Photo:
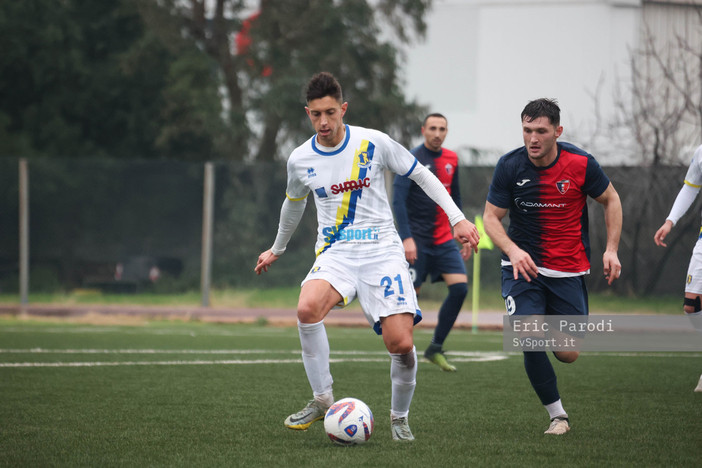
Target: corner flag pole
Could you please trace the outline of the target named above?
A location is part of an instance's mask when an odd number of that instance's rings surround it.
[[[477,215],[475,218],[475,224],[480,236],[480,240],[478,246],[478,252],[474,254],[473,263],[473,283],[472,306],[472,333],[477,333],[478,329],[478,318],[479,304],[480,286],[481,252],[484,249],[491,250],[494,248],[494,244],[484,230],[483,220],[481,216]]]
[[[479,302],[480,280],[480,259],[481,253],[480,248],[477,253],[474,254],[473,263],[473,283],[472,306],[472,333],[477,333],[478,327],[478,312]]]

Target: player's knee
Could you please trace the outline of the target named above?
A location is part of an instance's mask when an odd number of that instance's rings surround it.
[[[448,285],[449,295],[457,298],[464,299],[468,292],[468,288],[467,283],[456,283],[449,286]]]
[[[554,352],[554,356],[560,361],[566,363],[571,363],[575,361],[579,356],[579,352],[577,351],[562,351],[558,352]]]
[[[683,305],[684,312],[689,314],[698,312],[702,310],[702,302],[700,296],[696,296],[693,298],[685,297]]]
[[[391,340],[387,340],[385,344],[388,351],[393,354],[398,354],[405,355],[411,353],[413,350],[413,340],[411,335],[407,336],[396,337]]]
[[[297,317],[300,322],[305,323],[316,323],[320,321],[325,317],[318,305],[316,304],[304,301],[300,301],[298,304],[297,313]]]
[[[412,353],[414,345],[411,330],[407,333],[395,331],[386,334],[387,329],[383,329],[383,336],[384,342],[389,353],[394,354],[403,354]]]

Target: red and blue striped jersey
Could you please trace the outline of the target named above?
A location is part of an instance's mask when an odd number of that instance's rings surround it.
[[[425,243],[436,244],[444,243],[453,239],[450,223],[446,214],[416,183],[407,177],[396,176],[393,185],[393,206],[399,235],[403,240],[410,237]],[[458,207],[462,208],[458,177],[458,157],[456,153],[450,150],[442,148],[439,152],[432,151],[422,144],[410,151],[422,165],[426,166],[442,183]]]
[[[497,164],[489,190],[487,200],[495,206],[509,210],[510,225],[507,232],[510,239],[529,254],[541,271],[546,269],[556,273],[584,273],[590,270],[590,252],[588,226],[587,196],[595,198],[603,194],[610,181],[593,156],[569,143],[558,143],[558,156],[552,164],[546,167],[535,166],[530,160],[524,146],[501,157]],[[503,261],[509,259],[503,254]]]

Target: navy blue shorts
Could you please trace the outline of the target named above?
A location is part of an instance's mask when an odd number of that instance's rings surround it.
[[[442,274],[467,274],[465,264],[462,258],[456,242],[453,240],[437,245],[420,243],[415,240],[417,247],[417,258],[414,264],[410,265],[410,270],[415,288],[420,287],[425,281],[430,274],[432,283],[443,280]]]
[[[539,275],[528,282],[520,277],[515,281],[513,277],[513,270],[511,266],[504,266],[502,270],[502,296],[505,300],[505,304],[509,315],[588,315],[589,311],[587,290],[583,275],[571,277],[556,278]]]

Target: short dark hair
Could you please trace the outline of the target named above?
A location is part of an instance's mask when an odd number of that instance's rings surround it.
[[[307,85],[305,93],[306,102],[308,103],[313,100],[329,96],[342,103],[343,99],[342,89],[341,86],[335,77],[330,72],[321,72],[314,75],[310,80]]]
[[[426,116],[423,121],[422,126],[423,127],[425,126],[428,119],[432,117],[441,118],[443,118],[448,124],[448,121],[446,117],[440,113],[431,113]]]
[[[534,120],[541,117],[545,117],[549,119],[550,123],[556,127],[560,125],[560,109],[555,99],[541,98],[529,102],[525,107],[521,114],[522,121],[532,122]]]

